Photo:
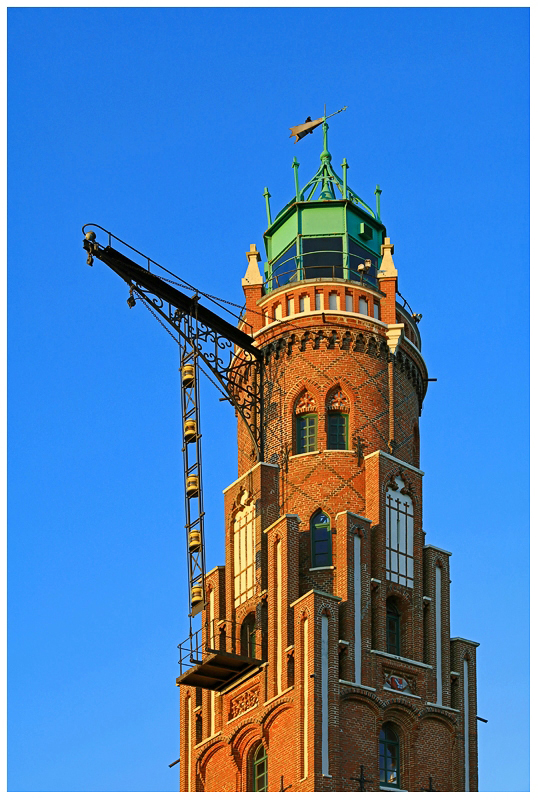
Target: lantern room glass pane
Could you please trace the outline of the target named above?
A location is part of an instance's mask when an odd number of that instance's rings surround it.
[[[304,278],[308,279],[319,278],[343,278],[343,242],[342,237],[315,237],[315,238],[302,238],[302,263],[304,274]]]
[[[294,242],[285,252],[281,254],[271,267],[271,288],[274,289],[284,285],[297,279],[297,265],[295,257],[296,255],[296,243]]]

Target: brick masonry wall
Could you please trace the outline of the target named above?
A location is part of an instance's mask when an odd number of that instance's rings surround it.
[[[428,375],[419,352],[404,338],[393,356],[388,349],[387,326],[403,319],[395,307],[395,283],[380,293],[328,283],[296,287],[262,299],[258,290],[247,293],[249,323],[254,328],[261,312],[265,326],[256,337],[265,354],[265,463],[254,464],[251,441],[242,423],[238,422],[238,480],[224,491],[226,563],[206,575],[206,590],[214,593],[215,614],[227,639],[240,648],[240,626],[248,614],[255,613],[257,650],[261,664],[215,697],[215,725],[210,731],[210,692],[181,686],[181,791],[187,791],[189,764],[191,791],[252,791],[252,755],[262,743],[268,756],[268,790],[304,791],[357,791],[361,765],[367,780],[366,791],[379,790],[379,736],[382,725],[389,722],[400,735],[401,787],[411,792],[427,788],[430,774],[436,791],[465,791],[464,662],[469,664],[469,790],[477,792],[476,699],[476,644],[450,636],[449,553],[425,544],[422,526],[422,474],[419,468],[419,418]],[[386,491],[396,479],[401,479],[414,507],[414,585],[411,589],[386,579]],[[233,519],[246,502],[254,505],[256,565],[254,595],[235,606]],[[334,389],[340,389],[349,403],[349,451],[327,450],[327,402]],[[295,437],[295,403],[307,390],[318,414],[317,452],[297,455]],[[331,518],[332,565],[321,569],[312,569],[310,519],[320,508]],[[297,309],[301,294],[307,294],[314,309],[314,291],[321,289],[324,309],[328,309],[330,291],[337,291],[340,312],[299,315],[273,323],[277,304]],[[327,694],[329,775],[322,771],[322,668],[321,629],[324,615],[328,621],[328,690]],[[442,705],[436,705],[435,567],[442,569],[441,613]],[[387,654],[386,598],[396,599],[401,616],[401,656]],[[360,536],[360,569],[361,609],[355,608],[354,540]],[[359,315],[360,296],[366,298],[371,316],[375,299],[381,302],[381,321]],[[361,643],[355,642],[355,614],[361,613]],[[347,291],[352,294],[354,314],[344,312]],[[407,682],[405,692],[388,683],[395,678]],[[355,664],[361,658],[361,683],[355,683]],[[304,645],[305,619],[309,628],[306,651]],[[276,583],[279,551],[281,586]],[[189,695],[192,718],[186,719]],[[309,708],[305,724],[304,698]],[[282,628],[278,646],[278,619]]]

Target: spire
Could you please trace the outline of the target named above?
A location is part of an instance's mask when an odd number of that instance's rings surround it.
[[[380,279],[383,278],[397,278],[398,274],[397,270],[396,270],[392,256],[394,252],[394,244],[391,244],[389,237],[385,237],[381,248],[382,260],[378,275]]]
[[[261,261],[261,256],[255,244],[251,244],[250,249],[246,254],[248,265],[245,275],[242,281],[242,286],[258,286],[263,285],[263,279],[258,266],[258,262]]]

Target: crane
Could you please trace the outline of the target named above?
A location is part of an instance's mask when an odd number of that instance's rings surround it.
[[[254,338],[200,303],[200,291],[100,226],[90,223],[83,226],[83,247],[88,254],[87,263],[92,266],[96,257],[111,269],[129,285],[128,306],[133,309],[139,299],[169,331],[180,347],[181,396],[185,498],[185,519],[188,573],[190,636],[192,641],[192,618],[204,610],[206,602],[204,580],[205,568],[204,516],[202,475],[202,456],[199,411],[199,373],[207,371],[221,393],[232,405],[245,424],[250,435],[257,460],[263,461],[263,352],[252,344]],[[94,229],[99,229],[107,244],[99,243]],[[177,284],[195,293],[190,297],[178,288]],[[216,299],[206,295],[212,302]]]

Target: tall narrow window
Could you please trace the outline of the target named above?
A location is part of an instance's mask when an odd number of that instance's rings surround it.
[[[329,518],[324,512],[319,511],[312,517],[310,526],[312,550],[312,567],[319,567],[330,566],[332,562],[331,531]]]
[[[393,788],[400,788],[400,748],[398,735],[394,729],[390,724],[386,724],[382,727],[379,739],[379,758],[380,780],[380,786],[387,786]]]
[[[360,314],[368,316],[368,302],[366,298],[365,297],[361,297],[359,301],[359,312]]]
[[[267,754],[262,744],[261,743],[258,748],[254,751],[252,764],[253,792],[268,792],[268,786]]]
[[[396,477],[386,493],[386,578],[407,587],[413,588],[414,563],[413,556],[413,528],[414,524],[413,505],[411,497],[405,493],[405,486],[402,478]]]
[[[336,292],[330,292],[329,295],[329,309],[332,310],[337,310],[338,308],[338,297]]]
[[[373,314],[374,318],[379,319],[380,319],[380,305],[378,301],[374,301],[373,306]]]
[[[253,613],[249,613],[243,622],[241,628],[241,654],[251,658],[256,658],[256,631],[255,614]]]
[[[234,601],[236,607],[253,596],[255,589],[255,569],[254,565],[255,555],[255,503],[245,490],[238,503],[238,509],[233,521],[234,553]]]
[[[292,298],[287,298],[287,315],[288,317],[293,315],[294,311],[294,299]]]
[[[315,295],[315,309],[317,310],[321,310],[322,308],[322,293],[320,292],[316,292]]]
[[[349,293],[346,292],[345,299],[346,311],[353,312],[353,295]]]
[[[296,423],[296,454],[312,452],[317,451],[317,413],[316,404],[312,396],[305,390],[298,400],[295,407]]]
[[[400,615],[395,601],[392,597],[387,599],[386,624],[386,652],[395,655],[400,655]]]
[[[329,393],[327,401],[327,449],[332,450],[348,450],[348,422],[349,402],[339,385]]]
[[[300,313],[302,313],[306,311],[305,304],[306,297],[307,296],[303,295],[299,297],[299,309]]]
[[[317,415],[313,414],[305,414],[297,417],[297,453],[315,452],[317,448]]]
[[[328,435],[327,448],[330,450],[347,450],[347,415],[336,412],[329,412],[328,417]]]

